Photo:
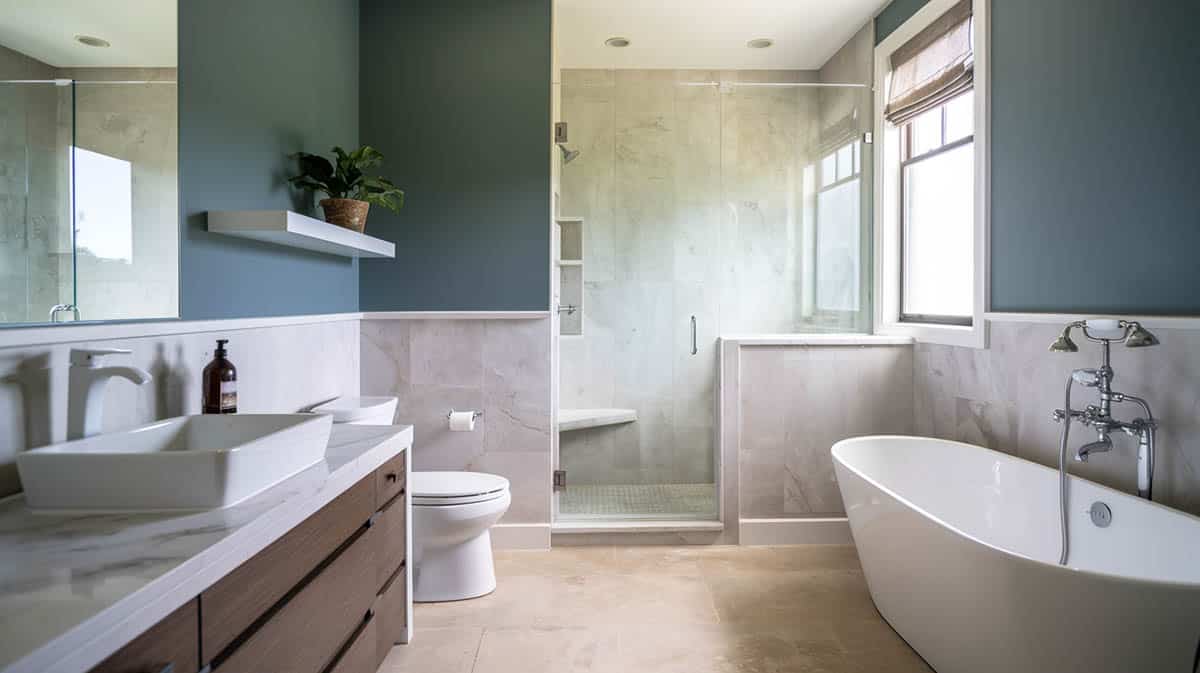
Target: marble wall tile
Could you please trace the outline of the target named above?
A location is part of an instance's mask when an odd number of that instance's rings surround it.
[[[914,412],[912,392],[912,349],[908,346],[750,346],[739,349],[740,379],[735,389],[738,396],[739,496],[741,517],[754,518],[843,515],[842,502],[835,480],[830,449],[840,439],[869,434],[912,434]]]
[[[549,523],[551,489],[551,321],[547,319],[528,320],[363,320],[361,329],[362,389],[365,395],[396,395],[399,399],[397,420],[414,426],[413,470],[466,470],[496,473],[509,479],[513,502],[503,521],[509,523]],[[450,432],[446,415],[451,410],[483,410],[474,432]]]
[[[1057,466],[1060,426],[1050,419],[1051,410],[1062,406],[1065,384],[1072,368],[1099,366],[1099,347],[1079,339],[1080,352],[1071,354],[1050,353],[1046,349],[1061,329],[1060,325],[993,322],[990,328],[990,348],[983,350],[927,344],[915,345],[914,369],[915,429],[920,434],[984,445],[1050,466]],[[1194,439],[1200,429],[1200,331],[1175,329],[1154,330],[1162,343],[1158,347],[1133,350],[1117,346],[1113,348],[1114,389],[1147,398],[1160,421],[1155,490],[1155,500],[1200,515],[1200,444]],[[1136,448],[1131,438],[1115,437],[1116,449],[1085,463],[1070,463],[1072,473],[1127,491],[1136,491]],[[1095,402],[1095,391],[1074,387],[1072,404],[1076,409]],[[1131,419],[1139,414],[1135,406],[1119,405],[1116,412],[1120,418]],[[1085,441],[1088,432],[1077,426],[1072,431],[1072,445]]]
[[[110,382],[104,393],[103,429],[111,431],[178,415],[200,413],[201,398],[201,372],[211,359],[216,338],[229,338],[229,356],[238,370],[239,412],[295,412],[339,396],[359,395],[360,352],[358,319],[332,322],[127,339],[64,343],[52,345],[0,349],[0,495],[20,490],[14,460],[17,452],[66,439],[68,361],[70,348],[120,347],[134,351],[131,356],[114,356],[112,361],[145,368],[155,379],[140,388],[120,379]]]
[[[626,483],[687,482],[713,473],[715,432],[717,336],[732,331],[793,332],[802,289],[798,253],[803,221],[802,173],[811,160],[817,102],[816,91],[788,89],[733,89],[680,86],[681,82],[732,80],[755,81],[815,81],[816,72],[623,70],[563,70],[562,111],[582,155],[562,171],[562,215],[584,217],[585,310],[583,342],[561,341],[561,404],[562,408],[617,407],[637,409],[639,420],[631,426],[563,436],[560,451],[576,483]],[[698,318],[698,354],[692,356],[690,317]],[[598,444],[609,463],[595,459]],[[593,451],[575,459],[572,451]]]

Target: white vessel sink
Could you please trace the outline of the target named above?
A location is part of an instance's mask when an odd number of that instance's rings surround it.
[[[109,512],[192,510],[224,507],[237,503],[323,460],[331,431],[332,417],[308,414],[197,415],[174,418],[123,431],[58,444],[18,454],[17,463],[27,505],[37,510]]]

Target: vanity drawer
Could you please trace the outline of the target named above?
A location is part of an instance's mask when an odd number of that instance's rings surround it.
[[[197,600],[193,599],[155,625],[90,671],[90,673],[160,673],[170,666],[173,673],[197,673],[199,666],[199,650],[197,636],[199,614]],[[373,646],[372,657],[376,653]]]
[[[408,495],[404,494],[396,497],[380,513],[375,525],[379,530],[381,556],[376,588],[382,587],[406,559],[407,501]]]
[[[377,632],[377,619],[372,617],[362,624],[348,648],[344,650],[336,663],[329,673],[376,673],[379,663],[376,658],[378,637]]]
[[[283,605],[226,658],[215,666],[215,673],[319,673],[329,665],[343,645],[363,622],[374,601],[378,562],[377,527],[365,529],[321,571]]]
[[[200,639],[203,661],[209,662],[305,578],[369,520],[375,508],[374,475],[369,475],[201,594],[202,608]]]
[[[374,609],[377,626],[377,641],[376,666],[380,665],[394,645],[399,644],[407,626],[407,577],[408,567],[406,565],[399,568],[376,599]]]
[[[406,450],[391,458],[376,471],[376,509],[381,508],[399,494],[405,491],[407,474],[406,463],[408,451]]]

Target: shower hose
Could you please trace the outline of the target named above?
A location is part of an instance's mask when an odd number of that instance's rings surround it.
[[[1067,450],[1070,426],[1072,420],[1071,405],[1071,393],[1074,380],[1073,374],[1068,377],[1067,385],[1065,390],[1063,427],[1061,435],[1059,461],[1059,506],[1061,541],[1061,552],[1058,564],[1066,566],[1069,554],[1068,518],[1067,513],[1068,482],[1067,465]]]

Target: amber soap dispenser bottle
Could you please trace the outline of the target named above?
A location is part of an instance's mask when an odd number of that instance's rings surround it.
[[[227,339],[219,339],[213,360],[203,370],[202,410],[204,414],[231,414],[237,412],[237,375],[235,366],[227,357],[225,346]]]

